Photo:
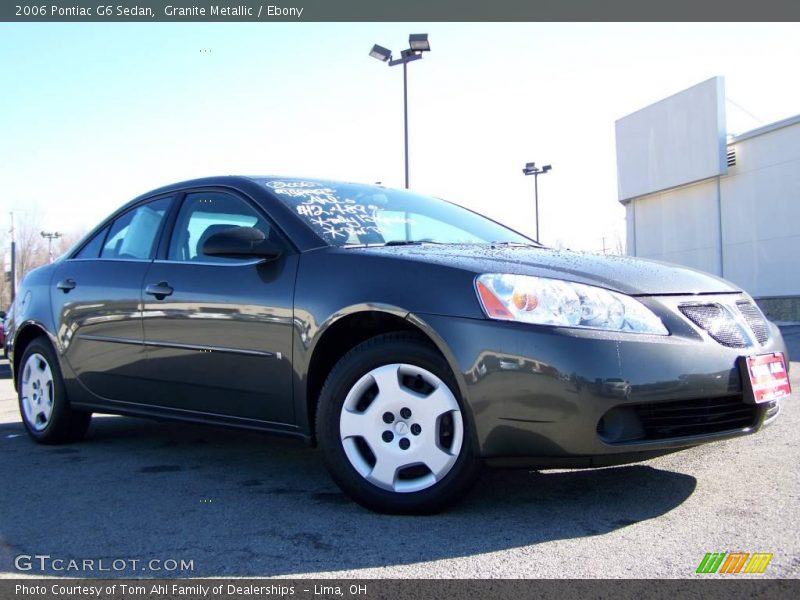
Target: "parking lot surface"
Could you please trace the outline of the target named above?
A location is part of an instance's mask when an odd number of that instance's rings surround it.
[[[44,570],[47,574],[92,577],[212,576],[391,577],[414,578],[692,577],[706,552],[766,552],[775,555],[762,577],[800,577],[800,407],[800,361],[792,364],[793,395],[777,421],[758,435],[700,447],[636,465],[584,471],[487,471],[472,493],[451,511],[431,517],[400,517],[372,514],[349,501],[328,478],[317,451],[296,442],[251,433],[110,416],[95,417],[86,442],[64,446],[38,446],[29,439],[20,423],[7,361],[0,362],[0,578],[43,574],[35,568],[21,573],[14,565],[19,555],[46,555],[67,560],[127,561],[125,569],[111,572]],[[785,330],[794,360],[800,360],[800,326]],[[147,570],[151,560],[155,570],[171,561],[192,561],[192,571]]]

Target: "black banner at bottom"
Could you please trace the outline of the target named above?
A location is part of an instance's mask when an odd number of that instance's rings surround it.
[[[716,578],[705,580],[397,580],[203,579],[102,580],[78,579],[0,579],[0,598],[22,600],[207,600],[395,600],[464,600],[469,597],[484,600],[521,600],[545,598],[614,600],[660,598],[688,600],[695,599],[737,599],[741,598],[779,600],[800,597],[800,580],[756,579],[725,579]]]

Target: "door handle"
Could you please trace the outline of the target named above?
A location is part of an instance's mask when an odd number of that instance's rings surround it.
[[[166,281],[162,281],[156,284],[148,284],[145,288],[145,293],[153,296],[158,300],[162,300],[166,297],[172,295],[174,290],[169,285]]]
[[[57,288],[65,293],[65,294],[72,290],[76,287],[76,283],[72,278],[68,278],[61,281],[57,284]]]

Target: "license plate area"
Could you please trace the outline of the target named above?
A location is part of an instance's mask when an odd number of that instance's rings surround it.
[[[759,404],[787,399],[791,394],[791,387],[786,366],[786,361],[783,353],[772,353],[768,354],[740,357],[740,368],[744,390],[744,399],[748,402]]]

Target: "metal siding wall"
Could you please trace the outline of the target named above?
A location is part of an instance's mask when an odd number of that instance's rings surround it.
[[[635,219],[635,201],[631,201],[625,206],[626,212],[626,242],[625,246],[627,256],[636,256],[637,251]]]
[[[724,174],[727,168],[725,157],[725,123],[724,84],[721,77],[715,77],[642,109],[615,122],[619,200],[625,200]]]
[[[719,240],[717,202],[717,185],[716,178],[696,184],[635,199],[636,256],[680,264],[718,275],[719,255]]]
[[[736,143],[737,163],[721,181],[723,211],[722,216],[724,269],[726,278],[742,286],[752,294],[759,297],[800,295],[800,123]]]

